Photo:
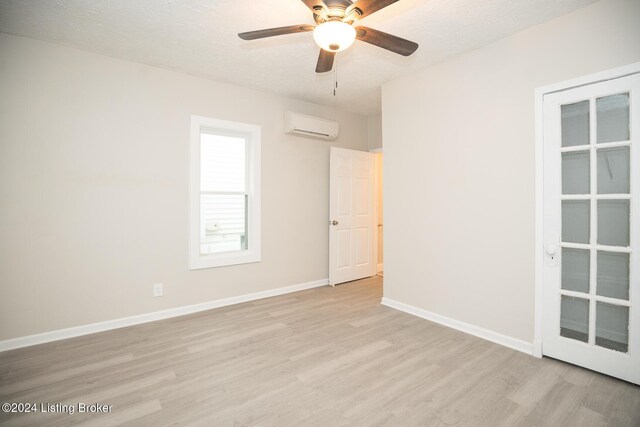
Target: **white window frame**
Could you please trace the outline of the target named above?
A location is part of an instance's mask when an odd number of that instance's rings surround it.
[[[257,262],[261,261],[261,126],[210,118],[193,115],[191,119],[190,164],[190,234],[189,243],[190,270],[227,266]],[[200,252],[200,166],[201,136],[202,132],[217,134],[238,136],[246,139],[247,165],[248,223],[248,245],[247,250],[215,253],[203,255]]]

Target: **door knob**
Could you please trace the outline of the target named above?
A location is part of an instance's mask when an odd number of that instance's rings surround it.
[[[337,226],[339,224],[338,221],[334,220],[330,222],[330,225]]]
[[[545,247],[545,251],[547,255],[545,259],[546,264],[552,267],[557,267],[559,262],[558,251],[558,247],[556,244],[550,243]]]

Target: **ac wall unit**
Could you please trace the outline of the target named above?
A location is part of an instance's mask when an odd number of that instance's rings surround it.
[[[338,137],[339,131],[339,123],[322,118],[307,115],[288,111],[285,114],[285,133],[306,137],[330,141],[334,140]]]

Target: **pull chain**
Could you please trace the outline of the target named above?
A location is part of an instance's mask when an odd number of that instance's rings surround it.
[[[336,94],[338,86],[338,80],[337,61],[334,68],[334,83],[333,94],[335,98]]]
[[[336,70],[334,66],[333,74],[334,80],[333,90],[333,94],[334,98],[336,95],[337,81],[336,74]]]

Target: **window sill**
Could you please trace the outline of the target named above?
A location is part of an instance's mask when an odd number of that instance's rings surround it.
[[[254,252],[248,252],[240,254],[235,252],[215,254],[194,257],[190,261],[190,270],[194,270],[212,268],[236,265],[261,262],[261,256],[259,252],[258,253]]]

